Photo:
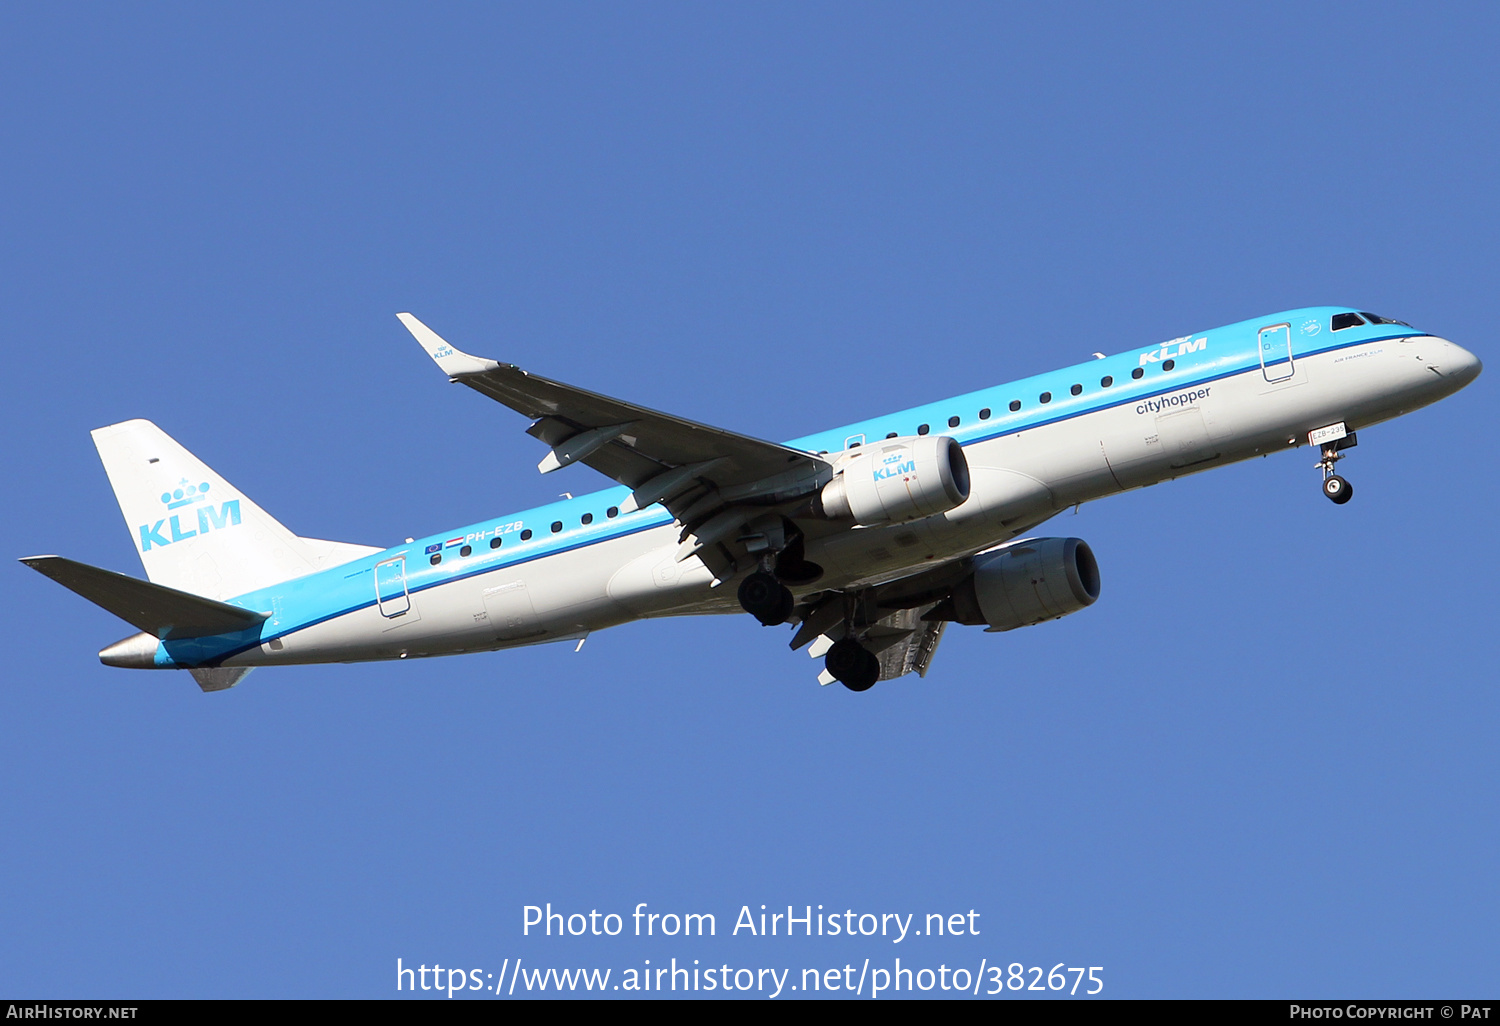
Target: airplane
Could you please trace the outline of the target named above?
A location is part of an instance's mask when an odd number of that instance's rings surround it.
[[[643,618],[745,612],[765,626],[792,625],[791,646],[824,661],[817,680],[859,692],[909,673],[925,676],[949,622],[1001,632],[1060,618],[1092,605],[1100,595],[1099,565],[1086,541],[1029,533],[1067,507],[1230,463],[1308,445],[1318,449],[1323,493],[1343,505],[1354,492],[1337,468],[1364,429],[1451,395],[1479,376],[1481,361],[1462,347],[1398,321],[1347,307],[1313,307],[1272,314],[867,420],[780,444],[705,425],[574,387],[458,350],[408,312],[397,316],[445,375],[529,418],[528,433],[547,446],[540,473],[582,463],[616,482],[614,487],[383,548],[297,536],[149,421],[132,419],[91,433],[149,581],[48,554],[23,562],[138,628],[98,654],[108,667],[188,670],[203,692],[232,689],[256,666],[416,658],[585,639],[593,631]]]

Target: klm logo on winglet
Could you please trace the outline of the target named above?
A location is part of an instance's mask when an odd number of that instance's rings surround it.
[[[181,521],[186,514],[175,513],[151,525],[140,525],[138,529],[142,552],[192,538],[199,535],[241,524],[240,499],[228,500],[216,507],[208,502],[209,483],[191,485],[185,477],[175,490],[161,493],[161,501],[169,511],[198,504],[196,529],[186,529]]]
[[[1188,335],[1162,344],[1159,348],[1140,355],[1138,364],[1142,366],[1176,356],[1181,356],[1206,350],[1208,340],[1206,336],[1194,340]]]

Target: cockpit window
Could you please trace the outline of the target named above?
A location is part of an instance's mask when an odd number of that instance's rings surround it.
[[[1367,312],[1362,312],[1362,316],[1368,320],[1371,324],[1379,324],[1406,326],[1404,327],[1415,327],[1407,322],[1383,317]]]
[[[1332,330],[1337,331],[1365,324],[1365,320],[1355,313],[1340,313],[1334,315],[1332,319]]]

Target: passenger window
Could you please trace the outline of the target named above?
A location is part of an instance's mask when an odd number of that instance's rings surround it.
[[[524,541],[530,540],[534,533],[530,529],[526,529],[521,532],[521,540]]]
[[[1170,371],[1174,369],[1175,365],[1175,361],[1172,359],[1168,359],[1162,362],[1162,367],[1164,371]]]
[[[1100,383],[1103,388],[1111,387],[1113,383],[1113,377],[1107,375],[1102,378]]]
[[[1132,370],[1131,375],[1133,379],[1140,379],[1144,373],[1143,367],[1137,367]]]
[[[957,428],[961,422],[958,416],[949,417],[948,424],[949,428]]]
[[[491,549],[497,549],[501,547],[502,543],[502,538],[498,535],[490,540],[489,545]]]
[[[1050,403],[1053,395],[1049,392],[1043,392],[1039,397],[1039,401],[1043,404]]]
[[[1009,405],[1009,410],[1012,412],[1016,412],[1020,410],[1022,405],[1019,400],[1013,400]]]
[[[563,526],[561,521],[551,523],[551,533],[558,533],[562,530]]]
[[[471,555],[473,550],[471,546],[466,544],[460,548],[460,556],[467,557]]]
[[[991,409],[986,407],[979,411],[979,418],[981,421],[988,420],[992,413]]]
[[[435,566],[441,563],[442,559],[441,553],[435,553],[430,558],[431,565]]]
[[[619,512],[618,507],[611,506],[607,510],[607,518],[613,518],[617,516]]]
[[[1364,325],[1366,323],[1357,313],[1340,313],[1334,315],[1332,319],[1331,326],[1333,331],[1343,330],[1351,327]]]
[[[897,432],[893,431],[885,435],[886,439],[890,439],[898,437]]]
[[[1082,384],[1074,384],[1070,390],[1071,394],[1075,396],[1080,395],[1083,389]]]
[[[930,428],[929,424],[922,424],[918,426],[918,435],[928,435]]]
[[[593,513],[584,513],[581,518],[581,523],[586,526],[591,524],[593,520]]]

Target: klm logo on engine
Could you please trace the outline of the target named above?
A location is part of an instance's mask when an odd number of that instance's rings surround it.
[[[1206,350],[1208,340],[1206,336],[1194,339],[1189,335],[1164,343],[1157,349],[1141,354],[1139,358],[1139,365],[1143,366],[1170,358],[1182,356],[1197,352]]]
[[[899,452],[884,457],[881,466],[875,470],[873,476],[877,481],[916,473],[916,462],[905,454]]]
[[[215,531],[242,524],[239,498],[228,500],[216,506],[211,503],[207,494],[210,487],[206,482],[192,486],[185,477],[173,491],[161,493],[161,501],[168,511],[196,506],[196,526],[191,518],[184,525],[183,520],[191,516],[188,512],[174,513],[152,524],[139,525],[138,530],[142,552],[148,552],[154,547],[162,547]]]

